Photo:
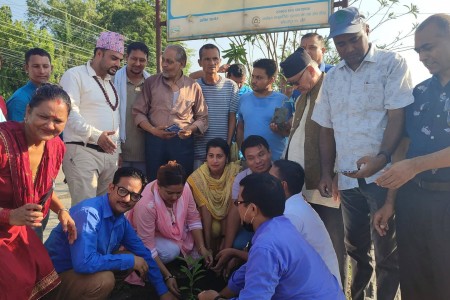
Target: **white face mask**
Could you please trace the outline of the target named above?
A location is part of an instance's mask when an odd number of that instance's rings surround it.
[[[242,219],[241,223],[245,223],[246,221],[245,222],[246,215],[248,211],[249,207],[250,209],[250,204],[247,208],[245,213],[244,214],[243,221]],[[249,223],[250,224],[252,224],[255,217],[256,216],[254,216]]]

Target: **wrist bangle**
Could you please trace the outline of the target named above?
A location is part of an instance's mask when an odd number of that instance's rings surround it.
[[[11,210],[9,209],[3,208],[0,212],[0,224],[10,224],[10,216]]]
[[[163,281],[167,281],[167,280],[172,278],[176,279],[177,278],[173,275],[169,275],[163,279],[165,280]]]
[[[58,210],[57,214],[58,218],[59,216],[62,211],[66,211],[69,212],[69,209],[65,208],[62,208]]]

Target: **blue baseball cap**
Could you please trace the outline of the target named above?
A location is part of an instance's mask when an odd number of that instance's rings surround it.
[[[330,27],[330,31],[329,38],[333,38],[339,35],[350,33],[357,33],[361,31],[363,27],[365,18],[364,15],[360,14],[359,10],[354,7],[348,7],[337,11],[331,15],[328,20]]]

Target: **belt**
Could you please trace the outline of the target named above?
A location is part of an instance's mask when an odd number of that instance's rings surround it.
[[[86,144],[82,142],[65,142],[65,144],[72,144],[81,146],[90,148],[95,150],[99,152],[105,153],[105,151],[99,146],[95,144],[90,144],[88,143]]]
[[[442,191],[442,192],[446,191],[450,191],[450,182],[434,182],[424,181],[415,177],[412,181],[421,188],[426,190],[433,191]]]

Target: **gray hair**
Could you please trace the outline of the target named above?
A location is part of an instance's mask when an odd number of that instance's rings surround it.
[[[185,65],[187,62],[187,56],[185,50],[182,46],[175,44],[169,44],[171,45],[167,45],[165,49],[172,49],[176,51],[176,60],[181,63]]]

